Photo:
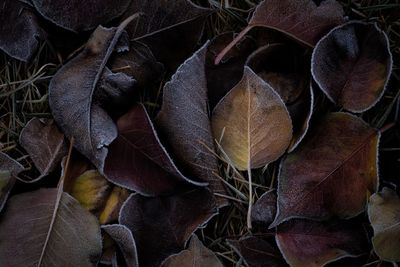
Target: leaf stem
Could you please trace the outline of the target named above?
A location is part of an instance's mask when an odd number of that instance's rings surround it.
[[[252,228],[251,215],[253,199],[253,189],[252,182],[251,169],[249,165],[247,169],[247,170],[249,185],[249,198],[248,200],[249,202],[247,216],[247,225],[248,229],[250,229]]]

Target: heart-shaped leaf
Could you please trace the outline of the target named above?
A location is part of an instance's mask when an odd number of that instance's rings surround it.
[[[318,42],[321,37],[334,27],[343,23],[344,19],[343,17],[344,13],[340,4],[334,0],[330,0],[320,1],[319,6],[312,0],[263,0],[256,8],[246,28],[236,37],[234,41],[230,44],[220,53],[216,59],[217,65],[231,47],[238,41],[248,32],[254,27],[265,27],[274,29],[280,31],[301,42],[312,47]]]
[[[62,193],[58,203],[58,189],[41,189],[41,190],[20,194],[11,198],[7,209],[0,220],[0,256],[3,266],[93,266],[99,260],[101,253],[101,241],[100,228],[96,218],[88,212],[82,208],[76,200],[66,193]]]
[[[224,186],[217,176],[218,172],[218,162],[214,152],[214,144],[212,136],[208,108],[206,78],[205,75],[205,58],[208,43],[201,48],[183,64],[178,69],[169,82],[165,84],[162,107],[156,119],[157,124],[169,143],[175,157],[182,165],[185,174],[187,172],[189,177],[197,177],[209,183],[212,192],[222,195],[226,194]],[[225,206],[226,202],[225,199],[219,198],[220,204]]]
[[[385,33],[378,28],[375,24],[368,24],[360,22],[351,22],[334,29],[319,42],[314,50],[312,60],[312,73],[315,80],[319,86],[332,102],[352,112],[362,112],[370,108],[377,103],[383,94],[386,85],[392,69],[392,58],[389,46],[389,42]]]
[[[217,140],[221,140],[220,144],[224,154],[233,165],[240,170],[243,170],[262,167],[275,160],[283,154],[288,146],[292,137],[292,126],[289,114],[282,100],[272,87],[255,74],[250,68],[246,67],[241,81],[218,103],[213,112],[212,117],[212,125],[214,136]]]
[[[90,38],[83,51],[61,68],[51,80],[49,88],[49,102],[54,118],[66,136],[75,140],[74,146],[84,155],[89,158],[96,167],[102,172],[107,150],[106,146],[110,144],[117,136],[117,130],[113,121],[96,100],[95,91],[105,68],[107,62],[122,33],[124,28],[136,16],[132,16],[125,21],[117,28],[111,28],[109,29],[99,26]],[[125,84],[125,78],[121,82]]]
[[[383,188],[382,192],[376,193],[370,197],[370,201],[368,207],[368,211],[369,219],[374,230],[374,234],[372,241],[376,254],[382,259],[387,261],[396,262],[400,262],[400,199],[396,192],[388,188]]]
[[[0,5],[0,50],[2,50],[12,57],[25,62],[29,61],[32,56],[36,51],[39,45],[39,40],[44,38],[44,33],[40,27],[36,16],[32,11],[30,7],[20,1],[12,0],[3,0]]]
[[[222,267],[224,266],[213,252],[203,245],[202,243],[195,234],[193,234],[190,241],[189,246],[186,250],[184,250],[177,254],[172,255],[162,262],[161,267],[195,267],[193,266],[199,267],[204,266],[204,267],[208,266],[213,267]]]
[[[37,178],[28,182],[34,182],[39,180],[53,171],[58,166],[62,159],[67,153],[67,147],[64,139],[64,135],[59,131],[53,120],[46,119],[32,118],[26,125],[20,134],[19,141],[21,145],[28,153],[41,175]]]
[[[177,186],[184,184],[207,185],[199,181],[193,181],[187,178],[178,170],[173,161],[161,143],[155,131],[152,123],[143,104],[138,104],[117,121],[119,134],[116,140],[111,144],[105,164],[105,174],[110,181],[116,184],[138,192],[145,195],[157,195],[170,193],[176,190]]]
[[[122,207],[119,221],[131,230],[137,245],[140,266],[159,266],[163,260],[173,254],[177,253],[183,249],[185,244],[192,234],[199,227],[204,226],[217,212],[215,204],[215,200],[210,192],[206,189],[198,189],[167,197],[162,197],[150,198],[141,196],[138,194],[132,194]]]
[[[291,267],[320,267],[330,262],[346,257],[356,257],[368,252],[367,244],[368,244],[367,236],[362,227],[354,223],[342,221],[325,223],[310,221],[296,219],[286,223],[279,227],[276,234],[276,241],[280,250]]]
[[[16,181],[16,176],[21,172],[25,169],[24,168],[21,164],[10,157],[6,154],[2,152],[0,152],[0,211],[2,210],[6,202],[10,192],[12,189]]]
[[[61,0],[31,0],[37,11],[45,18],[58,26],[71,31],[80,32],[92,30],[101,24],[103,25],[115,18],[116,18],[122,15],[132,0],[87,0],[83,1],[77,0],[71,0],[67,1]]]
[[[351,218],[364,211],[367,197],[376,191],[378,181],[377,170],[377,149],[379,137],[379,133],[360,119],[347,113],[332,113],[325,117],[296,150],[285,158],[281,164],[278,180],[278,212],[272,227],[291,218],[309,218],[320,220],[336,216],[340,218]]]

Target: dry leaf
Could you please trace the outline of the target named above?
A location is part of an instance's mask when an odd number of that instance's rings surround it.
[[[255,203],[252,208],[251,215],[252,222],[258,224],[268,227],[273,221],[276,215],[276,209],[277,197],[275,189],[274,191],[268,191],[263,194]]]
[[[6,202],[10,192],[14,186],[14,185],[16,181],[16,176],[21,172],[25,169],[24,168],[21,164],[10,157],[6,154],[2,152],[0,152],[0,211],[2,210]]]

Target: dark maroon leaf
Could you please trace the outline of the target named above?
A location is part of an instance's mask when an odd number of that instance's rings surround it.
[[[44,33],[38,24],[37,18],[28,5],[16,0],[3,0],[0,4],[0,49],[12,57],[25,62],[28,62],[37,49],[39,44],[39,40],[44,38]]]
[[[276,215],[276,210],[277,198],[276,191],[268,191],[262,195],[255,203],[252,208],[251,215],[251,219],[253,223],[259,224],[265,226],[269,226],[273,221]]]
[[[228,242],[233,248],[243,259],[247,267],[278,267],[285,266],[284,262],[278,250],[270,245],[270,243],[258,237],[252,236],[248,236],[242,238],[238,240],[228,240]]]
[[[177,253],[183,249],[186,243],[194,231],[203,226],[217,213],[217,209],[215,205],[215,200],[210,192],[206,189],[197,189],[180,194],[167,197],[162,197],[150,198],[141,196],[137,194],[132,194],[122,207],[119,221],[131,230],[137,245],[139,261],[140,266],[159,266],[162,261],[171,255]]]
[[[387,35],[374,24],[368,24],[360,22],[350,22],[333,30],[321,40],[314,49],[312,61],[312,73],[315,80],[330,100],[339,106],[353,112],[363,112],[376,104],[383,94],[391,72],[392,66],[392,58],[389,46]]]
[[[323,266],[328,263],[346,257],[356,257],[368,252],[368,242],[367,235],[363,228],[359,225],[349,221],[337,221],[322,223],[320,222],[301,220],[296,219],[285,223],[278,228],[276,236],[276,240],[279,248],[290,266],[295,267],[318,267]]]
[[[39,180],[50,173],[56,168],[57,168],[62,159],[67,154],[67,147],[64,139],[64,135],[59,131],[53,120],[47,119],[32,118],[26,125],[20,134],[19,142],[23,148],[27,151],[39,172],[40,172],[40,176],[37,178],[27,182],[34,182]]]
[[[182,164],[190,177],[197,177],[209,183],[212,192],[222,195],[226,194],[224,186],[217,176],[218,172],[218,162],[214,152],[214,144],[211,130],[207,97],[207,90],[205,72],[205,58],[208,43],[201,47],[192,57],[188,59],[180,66],[175,74],[165,86],[162,107],[156,119],[157,124],[165,135],[175,156]],[[225,205],[227,200],[219,198],[220,204]]]
[[[105,162],[105,174],[110,181],[116,184],[138,192],[145,195],[157,195],[171,193],[180,184],[186,183],[198,185],[207,185],[203,183],[194,181],[187,178],[179,171],[163,146],[162,146],[144,106],[139,103],[117,121],[119,134],[116,140],[110,145],[108,155]]]
[[[24,168],[20,163],[19,163],[10,157],[6,154],[2,152],[0,152],[0,211],[2,210],[7,200],[8,196],[16,181],[16,176],[25,169]]]
[[[101,24],[103,25],[115,18],[116,18],[123,14],[132,0],[87,0],[83,1],[77,0],[71,0],[67,1],[61,0],[32,0],[35,7],[40,14],[48,20],[65,29],[77,32],[92,30]]]

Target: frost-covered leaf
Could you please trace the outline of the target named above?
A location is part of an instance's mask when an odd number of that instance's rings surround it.
[[[253,223],[259,224],[268,227],[273,221],[276,215],[276,210],[277,198],[276,191],[267,191],[256,201],[252,208],[251,213],[251,218]]]
[[[24,167],[18,162],[10,157],[6,154],[2,152],[0,152],[0,211],[2,210],[6,202],[10,192],[12,189],[16,181],[16,176],[25,169],[24,168]]]

